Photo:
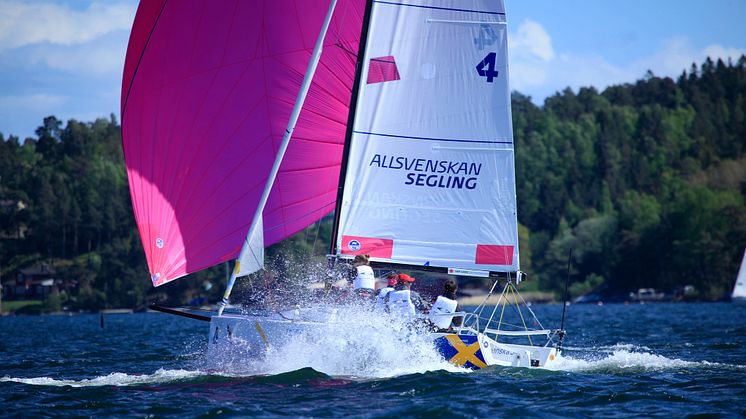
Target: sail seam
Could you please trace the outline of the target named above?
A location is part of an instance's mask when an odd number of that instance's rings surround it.
[[[454,11],[465,12],[480,13],[506,16],[506,12],[498,12],[475,10],[467,9],[451,8],[423,5],[416,5],[412,4],[389,2],[391,1],[374,0],[373,2],[375,3],[391,5],[430,9],[439,10]]]
[[[470,143],[500,144],[513,144],[513,142],[499,141],[471,140],[473,139],[452,139],[444,138],[426,137],[410,136],[390,134],[379,133],[360,131],[355,130],[354,133],[359,134],[377,136],[397,138],[411,139],[429,141],[459,142]]]

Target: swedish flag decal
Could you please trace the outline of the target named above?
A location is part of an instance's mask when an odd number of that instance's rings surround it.
[[[438,338],[435,342],[440,353],[452,364],[472,369],[480,369],[486,367],[485,361],[481,352],[479,341],[476,335],[465,335],[449,334]]]

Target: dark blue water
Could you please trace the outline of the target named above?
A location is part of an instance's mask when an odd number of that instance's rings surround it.
[[[5,416],[226,416],[466,416],[617,416],[746,415],[746,305],[724,304],[652,304],[640,305],[570,306],[568,313],[565,361],[554,371],[494,367],[475,372],[459,371],[440,363],[408,365],[408,358],[393,356],[372,376],[357,374],[338,376],[308,368],[282,371],[282,362],[271,363],[274,370],[255,375],[232,373],[229,368],[216,372],[205,367],[206,323],[160,314],[106,315],[104,329],[99,328],[99,315],[20,317],[0,317],[0,415]],[[558,327],[561,305],[533,306],[546,327]],[[336,349],[313,347],[311,356],[334,358]]]

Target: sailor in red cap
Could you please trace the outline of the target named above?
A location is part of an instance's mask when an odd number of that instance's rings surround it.
[[[389,292],[385,298],[388,309],[390,313],[404,317],[414,317],[417,312],[424,313],[429,309],[429,305],[422,298],[418,293],[410,289],[416,279],[406,274],[401,273],[397,277],[397,283],[393,291]]]

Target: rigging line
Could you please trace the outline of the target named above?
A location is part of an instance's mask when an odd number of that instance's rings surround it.
[[[499,339],[499,332],[501,328],[506,304],[504,303],[503,302],[497,329],[497,332],[495,336],[495,340],[498,341]],[[507,289],[507,285],[506,287],[503,291],[503,295],[501,295],[501,299]],[[491,321],[493,319],[490,319],[490,323]],[[489,328],[489,324],[488,322],[488,326]]]
[[[485,327],[489,327],[490,323],[492,323],[494,316],[496,313],[498,307],[502,301],[504,297],[507,287],[504,287],[498,299],[497,303],[493,309],[489,319]],[[502,313],[501,316],[499,325],[502,321]],[[504,305],[503,303],[502,311],[504,312]],[[497,283],[500,281],[498,280],[495,282]],[[498,324],[498,331],[500,327]]]
[[[340,41],[340,42],[335,43],[334,45],[350,55],[351,56],[356,58],[359,56],[358,55],[348,48]]]
[[[520,297],[523,302],[523,304],[533,317],[534,320],[538,325],[540,329],[544,329],[543,325],[541,323],[538,318],[527,303],[525,299],[523,297],[518,291],[517,294]]]
[[[477,315],[477,317],[481,317],[481,315],[486,305],[486,303],[489,298],[493,293],[499,281],[497,279],[493,284],[489,292],[485,298],[476,309],[474,309],[473,313]]]
[[[307,243],[308,239],[308,234],[309,228],[305,228],[304,231],[304,243]]]
[[[511,282],[511,292],[513,296],[516,308],[518,312],[525,330],[528,331],[528,327],[527,326],[523,315],[519,305],[517,295],[516,297],[517,291],[514,285],[513,286]],[[529,345],[533,345],[530,334],[529,336],[528,334]]]
[[[393,58],[389,60],[387,59],[383,59],[386,57],[382,57],[380,58],[372,58],[368,61],[373,62],[377,62],[391,64],[395,64],[395,60]]]
[[[343,22],[347,21],[348,19],[359,18],[362,25],[362,16],[356,13],[353,2],[349,2],[345,4],[344,9],[337,15],[338,19],[335,19],[335,25],[331,28],[334,35],[339,41],[332,44],[332,46],[335,46],[352,55],[356,57],[356,54],[352,52],[342,44],[344,40],[342,34],[340,21]],[[354,14],[356,16],[350,16]]]
[[[313,245],[312,248],[311,254],[313,255],[315,253],[315,249],[319,236],[320,229],[322,220],[323,220],[323,217],[316,221],[316,223],[317,227]]]

